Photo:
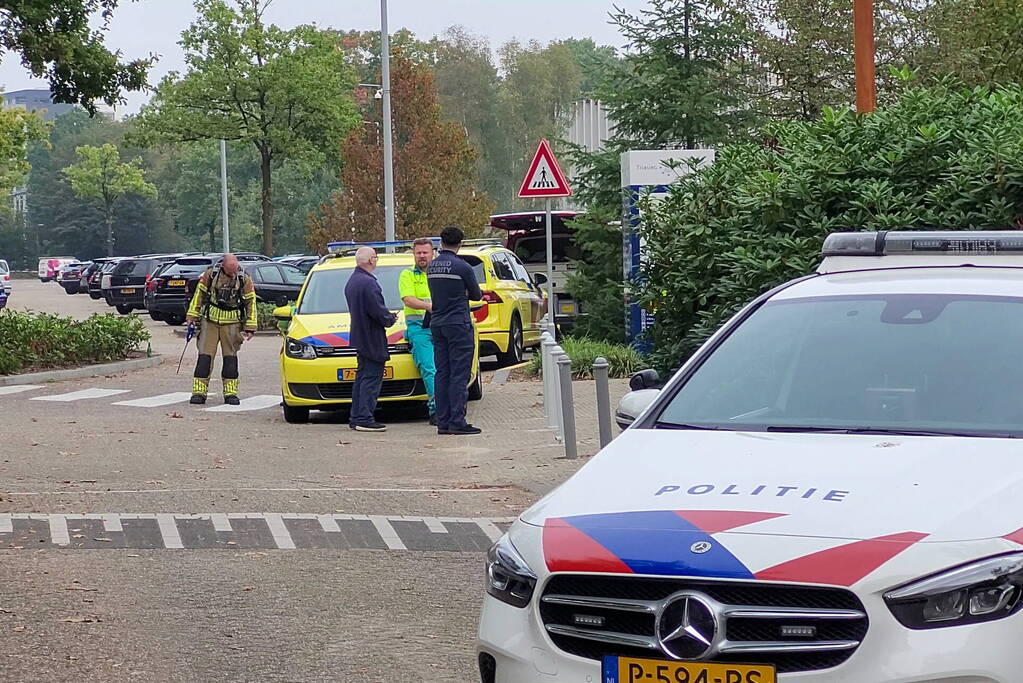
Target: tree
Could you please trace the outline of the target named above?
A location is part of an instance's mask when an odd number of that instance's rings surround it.
[[[325,150],[336,150],[347,133],[359,121],[350,95],[355,84],[353,71],[347,64],[338,37],[304,25],[288,31],[263,23],[263,14],[270,0],[237,0],[233,7],[224,0],[197,0],[198,19],[183,33],[181,42],[188,70],[184,75],[171,73],[161,82],[151,103],[144,108],[138,120],[138,139],[153,143],[223,139],[251,144],[259,154],[261,194],[262,251],[273,255],[274,208],[272,190],[272,171],[290,157],[331,161]]]
[[[766,143],[719,146],[715,163],[679,180],[661,203],[647,202],[643,235],[647,245],[640,301],[657,316],[652,333],[655,361],[663,368],[674,369],[731,314],[751,299],[778,284],[813,271],[824,238],[829,232],[923,228],[973,230],[1023,227],[1023,86],[966,88],[945,82],[935,87],[909,89],[893,103],[867,116],[848,109],[826,109],[815,122],[774,122],[764,129]]]
[[[78,147],[76,151],[79,161],[63,170],[77,196],[84,199],[96,199],[100,202],[106,227],[107,243],[107,256],[114,256],[114,233],[113,229],[116,207],[119,201],[127,195],[132,194],[144,197],[156,197],[156,187],[145,180],[145,174],[141,167],[141,159],[137,158],[127,163],[121,163],[119,150],[113,144],[105,144],[101,147],[89,146]]]
[[[120,53],[108,50],[103,44],[101,31],[94,30],[89,23],[96,14],[100,15],[104,29],[118,3],[114,0],[20,0],[16,2],[4,2],[0,11],[0,50],[20,53],[22,63],[35,77],[47,77],[55,101],[80,104],[93,114],[95,100],[101,100],[112,106],[123,101],[122,91],[138,91],[147,87],[147,73],[153,59],[144,59],[122,62]]]
[[[0,192],[7,194],[24,179],[30,168],[27,156],[30,143],[45,139],[49,130],[38,115],[21,110],[13,109],[0,109]]]
[[[468,143],[464,129],[456,124],[441,120],[437,97],[429,70],[397,54],[392,61],[391,81],[393,93],[394,157],[396,207],[396,235],[398,239],[409,239],[425,235],[436,235],[447,224],[460,224],[469,236],[477,234],[488,221],[493,205],[475,186],[476,153]],[[383,239],[383,209],[382,142],[378,127],[379,111],[366,114],[370,118],[363,130],[353,131],[343,146],[344,169],[341,175],[341,187],[309,222],[308,244],[321,251],[329,241]]]

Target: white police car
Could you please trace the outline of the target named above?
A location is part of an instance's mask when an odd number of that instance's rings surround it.
[[[1023,682],[1023,456],[1023,232],[890,232],[830,235],[818,273],[780,286],[751,303],[718,331],[673,377],[629,428],[564,484],[526,511],[491,551],[477,651],[483,683],[744,683]]]

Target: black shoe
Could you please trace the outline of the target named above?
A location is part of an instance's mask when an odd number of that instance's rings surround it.
[[[450,430],[446,428],[438,428],[437,430],[437,434],[440,435],[447,435],[452,434]]]
[[[192,394],[189,403],[195,405],[200,405],[205,404],[207,399],[206,395],[200,394]]]
[[[235,406],[240,405],[240,401],[238,395],[224,395],[224,404],[231,405]]]
[[[466,426],[450,429],[446,432],[449,434],[456,435],[475,435],[483,433],[481,429],[470,424],[464,425]]]
[[[437,424],[436,415],[430,415],[429,417],[428,424],[431,426],[436,426]]]
[[[373,423],[357,424],[353,427],[356,431],[365,432],[383,432],[387,431],[387,426],[381,423],[375,422],[371,422]]]

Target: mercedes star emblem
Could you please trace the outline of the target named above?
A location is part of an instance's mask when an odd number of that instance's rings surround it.
[[[712,543],[708,541],[699,541],[693,543],[690,547],[690,551],[695,554],[703,554],[709,551],[712,547]]]
[[[718,628],[716,615],[710,604],[697,593],[679,593],[667,598],[656,618],[656,634],[659,645],[665,654],[674,659],[685,660],[693,660],[702,659],[713,650]]]

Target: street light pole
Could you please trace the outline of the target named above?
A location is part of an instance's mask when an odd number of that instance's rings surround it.
[[[230,253],[229,205],[228,200],[227,168],[226,155],[226,140],[220,139],[221,182],[222,204],[222,225],[223,253]]]
[[[383,151],[384,173],[385,217],[385,240],[390,241],[395,240],[395,214],[392,139],[392,129],[390,91],[389,39],[387,19],[387,0],[381,0],[381,43],[382,75],[382,101],[384,132]]]
[[[856,91],[856,105],[857,111],[866,113],[873,112],[876,108],[875,46],[874,33],[874,13],[873,0],[854,0],[854,44]]]

